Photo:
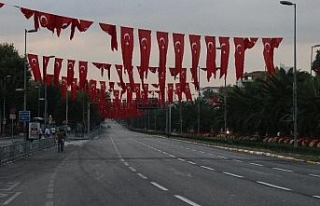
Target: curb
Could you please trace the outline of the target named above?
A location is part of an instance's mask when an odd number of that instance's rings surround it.
[[[200,145],[213,147],[226,150],[237,152],[240,152],[250,154],[259,155],[269,157],[278,158],[276,159],[281,159],[289,161],[302,162],[316,165],[320,165],[320,162],[307,160],[297,158],[288,156],[274,154],[269,152],[256,151],[252,150],[245,149],[241,149],[229,147],[212,145],[208,144],[200,143],[196,142],[192,142],[184,140],[179,140],[175,139],[173,140],[180,141],[181,141],[197,145]],[[157,135],[152,135],[155,136],[167,139],[170,139],[168,138],[163,136]],[[169,138],[172,139],[174,138]]]

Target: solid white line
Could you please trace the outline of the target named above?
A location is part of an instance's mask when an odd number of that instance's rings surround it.
[[[291,189],[279,186],[264,182],[260,181],[257,181],[257,183],[267,186],[274,188],[283,190],[287,191],[291,191]]]
[[[150,182],[151,184],[160,189],[164,191],[168,191],[168,189],[162,186],[155,182]]]
[[[132,167],[129,167],[130,170],[134,172],[136,172],[136,169]]]
[[[180,158],[177,159],[180,161],[186,162],[185,161],[187,160]]]
[[[16,192],[16,193],[2,204],[3,205],[7,205],[19,196],[22,192]]]
[[[248,163],[255,166],[263,167],[264,165],[259,164],[250,162]]]
[[[191,161],[189,161],[187,162],[193,165],[196,165],[196,163]]]
[[[240,178],[245,178],[243,176],[231,173],[227,172],[223,172],[223,174],[224,174],[235,177]]]
[[[315,195],[312,197],[319,199],[320,199],[320,196]]]
[[[175,197],[190,205],[195,206],[200,206],[200,205],[186,198],[179,195],[175,195]]]
[[[206,166],[199,166],[202,168],[212,171],[214,171],[214,169]]]
[[[147,177],[140,173],[137,173],[137,175],[144,179],[147,179]]]
[[[320,178],[320,175],[314,174],[309,174],[309,176],[317,177]]]
[[[291,170],[279,168],[272,168],[272,169],[284,172],[288,172],[291,173],[294,171]]]

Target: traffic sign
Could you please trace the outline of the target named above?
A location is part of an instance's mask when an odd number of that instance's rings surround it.
[[[31,117],[30,112],[31,111],[19,111],[19,121],[24,122],[29,122],[30,120],[30,115]]]

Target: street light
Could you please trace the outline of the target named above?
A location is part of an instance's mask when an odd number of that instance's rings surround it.
[[[310,75],[312,75],[312,71],[313,57],[313,48],[315,48],[320,47],[320,44],[315,45],[311,46],[311,55],[310,68]]]
[[[45,91],[44,98],[45,104],[44,119],[44,129],[48,128],[47,127],[47,115],[48,117],[47,112],[48,103],[47,98],[47,87],[46,76],[43,76],[44,80],[43,79],[44,83],[44,93]],[[54,58],[56,57],[53,55],[50,56],[48,56],[49,59]]]
[[[6,106],[6,89],[7,79],[11,78],[11,75],[7,75],[4,77],[3,84],[4,91],[3,94],[4,94],[3,97],[3,123],[2,121],[3,125],[3,132],[2,130],[3,135],[5,135],[5,131],[6,119],[6,109],[5,104]]]
[[[25,29],[24,32],[24,88],[23,86],[24,95],[23,110],[26,111],[27,109],[27,76],[26,78],[27,74],[27,33],[34,33],[38,31],[36,29],[30,30]],[[25,140],[27,140],[26,123],[24,120],[24,134]]]
[[[297,148],[298,145],[297,138],[297,99],[297,60],[296,41],[296,3],[293,3],[289,1],[280,1],[280,4],[288,6],[294,6],[294,70],[293,95],[293,112],[294,134],[294,148]]]

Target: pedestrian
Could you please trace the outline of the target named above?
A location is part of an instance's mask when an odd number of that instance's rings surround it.
[[[45,128],[45,138],[49,138],[50,136],[50,132],[49,128]]]
[[[64,151],[64,143],[66,138],[66,134],[64,130],[62,129],[61,128],[59,132],[58,130],[57,136],[58,148],[58,152],[62,151],[60,152]]]

